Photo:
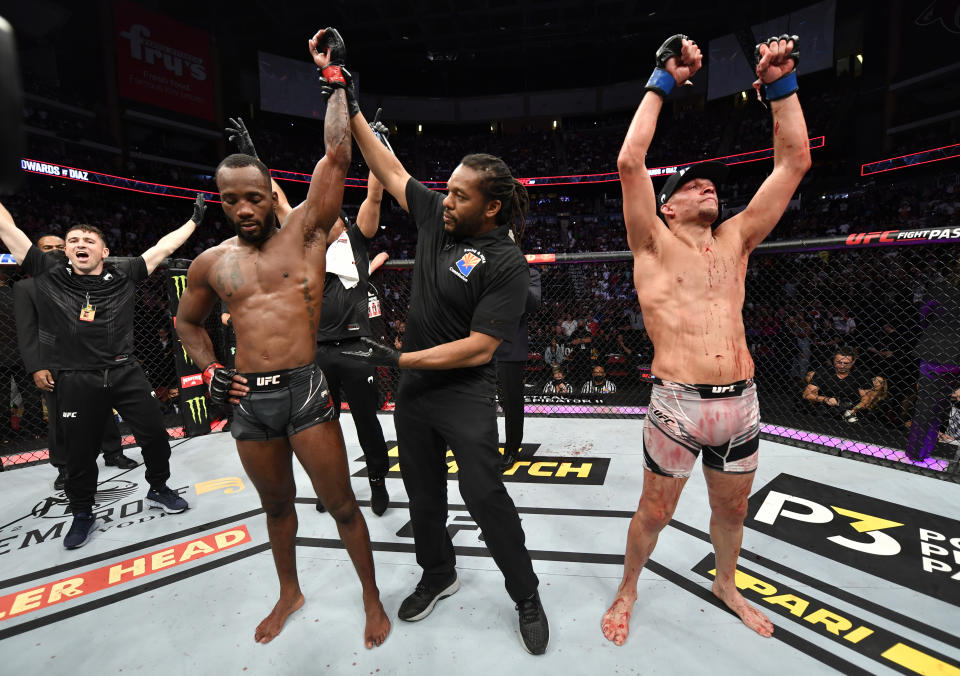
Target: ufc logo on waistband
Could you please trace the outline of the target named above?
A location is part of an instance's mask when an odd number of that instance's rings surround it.
[[[66,411],[62,412],[62,417],[67,418],[76,418],[77,416],[77,412],[75,411]]]
[[[276,385],[280,383],[280,375],[274,375],[272,376],[266,376],[258,377],[256,383],[257,386]]]
[[[712,393],[716,393],[718,394],[720,393],[733,392],[736,386],[716,386],[712,387]]]

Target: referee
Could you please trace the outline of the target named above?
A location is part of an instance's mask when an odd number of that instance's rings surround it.
[[[21,267],[34,278],[43,347],[58,375],[55,385],[67,459],[66,493],[74,518],[63,544],[68,550],[83,546],[99,524],[92,513],[98,477],[97,460],[107,412],[114,407],[130,425],[143,454],[149,488],[145,501],[170,513],[183,512],[189,505],[168,486],[170,448],[159,404],[133,352],[133,314],[137,282],[144,279],[194,232],[205,211],[203,196],[198,194],[191,220],[162,238],[140,257],[104,262],[109,252],[100,229],[91,225],[76,225],[66,232],[66,254],[69,262],[66,266],[41,252],[14,223],[8,211],[0,203],[0,237]]]
[[[366,461],[371,492],[371,509],[379,517],[388,509],[389,499],[385,479],[389,466],[386,444],[377,414],[379,397],[375,367],[343,356],[341,351],[359,349],[359,338],[372,336],[369,315],[368,285],[369,279],[369,241],[376,235],[379,222],[383,187],[371,173],[368,182],[368,193],[358,212],[356,223],[351,223],[344,212],[330,231],[326,259],[326,275],[317,341],[316,361],[326,377],[337,418],[341,409],[341,388],[347,399]],[[317,509],[322,511],[322,503],[318,500]]]
[[[379,142],[354,104],[351,108],[351,129],[369,167],[399,204],[414,217],[418,231],[416,261],[403,354],[367,339],[353,355],[378,365],[391,365],[402,369],[394,421],[397,433],[403,482],[408,495],[418,564],[424,569],[419,585],[401,604],[399,619],[414,622],[427,616],[438,601],[459,589],[454,550],[447,528],[447,446],[451,448],[459,465],[459,490],[505,580],[506,588],[519,612],[519,632],[524,649],[534,654],[544,654],[549,638],[548,623],[537,592],[538,585],[517,510],[505,488],[500,474],[495,401],[496,374],[493,353],[502,340],[513,337],[524,308],[529,282],[528,266],[518,246],[510,240],[511,227],[520,234],[528,200],[525,188],[512,177],[506,164],[498,158],[481,154],[467,155],[449,178],[446,198],[410,177],[398,160]]]

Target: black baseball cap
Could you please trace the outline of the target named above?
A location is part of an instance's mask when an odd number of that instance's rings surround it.
[[[723,163],[714,161],[706,161],[689,166],[674,173],[665,183],[657,197],[657,209],[659,214],[659,207],[666,203],[675,191],[685,183],[698,178],[705,178],[712,181],[717,188],[729,173],[729,166]]]

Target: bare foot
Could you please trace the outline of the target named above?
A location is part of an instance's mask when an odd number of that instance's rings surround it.
[[[386,639],[391,629],[391,624],[380,601],[378,600],[365,605],[366,622],[365,631],[365,644],[367,649],[380,646]]]
[[[286,620],[290,615],[300,609],[304,603],[304,597],[300,592],[292,600],[288,600],[281,596],[271,613],[259,624],[255,632],[255,641],[259,643],[267,643],[274,639],[281,631]]]
[[[629,634],[629,623],[636,597],[629,598],[619,594],[604,616],[601,625],[604,636],[618,646],[623,646]]]
[[[740,618],[746,626],[752,629],[762,636],[771,637],[774,631],[774,626],[765,614],[750,604],[746,600],[735,586],[725,590],[715,580],[712,587],[713,594],[718,598]]]

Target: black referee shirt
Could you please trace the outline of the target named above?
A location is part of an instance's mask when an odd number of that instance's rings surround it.
[[[65,265],[44,254],[35,246],[31,246],[22,263],[22,268],[35,279],[40,333],[43,352],[54,370],[97,370],[125,364],[134,360],[134,315],[136,284],[148,276],[145,260],[141,257],[116,259],[104,264],[101,275],[75,275],[69,264]],[[93,307],[92,321],[81,320],[82,309],[88,305]]]
[[[337,275],[329,272],[326,274],[317,342],[342,340],[371,335],[369,318],[368,295],[369,265],[369,242],[356,224],[350,224],[345,231],[350,243],[359,277],[357,285],[350,289],[346,289]]]
[[[419,229],[409,313],[403,343],[403,352],[421,350],[468,337],[472,330],[502,339],[513,339],[524,308],[530,278],[526,261],[519,249],[509,238],[509,226],[502,226],[476,237],[457,240],[445,231],[443,225],[443,196],[411,178],[405,188],[408,208]],[[475,367],[446,370],[409,370],[401,385],[400,394],[410,396],[423,389],[445,388],[481,396],[494,396],[496,382],[495,363],[491,362]]]

